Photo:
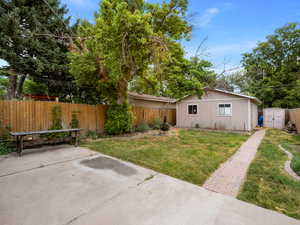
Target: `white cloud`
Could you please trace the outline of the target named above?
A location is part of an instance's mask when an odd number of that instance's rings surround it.
[[[194,25],[198,27],[203,27],[209,24],[211,21],[220,11],[218,8],[208,8],[210,9],[206,9],[204,13],[200,16],[195,19],[195,21]]]

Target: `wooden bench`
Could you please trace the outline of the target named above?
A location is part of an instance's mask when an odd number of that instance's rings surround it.
[[[43,134],[60,133],[69,132],[71,137],[72,132],[73,133],[75,133],[75,145],[77,148],[78,144],[78,134],[81,129],[79,128],[75,128],[71,129],[53,130],[34,131],[28,132],[10,132],[10,135],[14,137],[16,137],[16,146],[17,152],[19,155],[20,156],[22,155],[23,147],[23,140],[25,136],[30,135],[39,135]]]

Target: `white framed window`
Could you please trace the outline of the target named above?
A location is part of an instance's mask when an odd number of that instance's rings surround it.
[[[218,115],[221,116],[232,116],[232,104],[230,103],[219,103],[218,106]]]
[[[188,114],[191,115],[196,115],[198,112],[198,105],[196,104],[189,104],[188,107]]]

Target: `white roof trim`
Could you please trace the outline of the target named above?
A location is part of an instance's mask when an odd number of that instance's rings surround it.
[[[166,97],[160,97],[144,94],[140,94],[132,92],[130,92],[129,91],[128,96],[134,99],[136,99],[148,101],[153,101],[169,103],[174,103],[178,100]]]
[[[214,91],[223,93],[232,95],[240,97],[249,99],[253,100],[257,103],[259,104],[262,102],[257,98],[255,97],[242,94],[240,94],[236,93],[223,90],[217,89],[208,88],[204,88],[204,90],[209,91]],[[192,95],[186,95],[188,96],[184,96],[183,98],[177,100],[176,102],[178,102]]]

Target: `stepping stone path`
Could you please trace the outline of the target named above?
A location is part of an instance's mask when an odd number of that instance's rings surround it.
[[[204,184],[203,187],[209,190],[216,192],[234,197],[236,197],[242,184],[243,184],[245,176],[246,176],[247,170],[251,162],[254,158],[258,148],[262,140],[265,135],[265,130],[261,130],[256,132],[244,143],[242,145],[238,151],[227,161],[220,166]]]

